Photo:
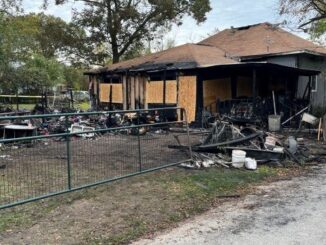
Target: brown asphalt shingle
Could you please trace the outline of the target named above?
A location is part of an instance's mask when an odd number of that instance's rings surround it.
[[[144,67],[160,67],[168,64],[171,67],[177,67],[185,69],[190,69],[198,67],[204,67],[239,63],[239,58],[249,56],[260,56],[286,53],[293,52],[302,52],[306,51],[315,53],[326,56],[326,49],[300,37],[294,35],[276,26],[269,23],[264,23],[255,25],[237,28],[227,29],[202,41],[197,44],[186,44],[156,53],[132,59],[115,64],[110,65],[105,68],[95,70],[90,72],[100,72],[105,70],[109,71],[131,69],[138,69]]]
[[[225,57],[225,52],[218,48],[204,45],[190,44],[187,44],[179,46],[170,49],[140,57],[125,61],[115,64],[107,66],[109,70],[123,69],[128,68],[132,68],[136,69],[137,67],[146,65],[147,66],[155,65],[166,64],[172,63],[172,66],[178,64],[183,64],[193,66],[192,68],[224,64],[233,64],[237,62],[229,58]]]
[[[227,29],[216,34],[200,42],[199,44],[217,47],[225,51],[230,57],[238,57],[262,55],[267,55],[292,52],[307,51],[318,53],[326,56],[326,49],[311,42],[290,33],[276,26],[269,23],[263,23],[261,24],[244,27]]]

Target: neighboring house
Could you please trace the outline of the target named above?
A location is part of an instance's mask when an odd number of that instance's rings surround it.
[[[304,99],[308,100],[315,106],[326,107],[326,49],[283,30],[269,23],[261,24],[225,30],[196,44],[187,44],[156,53],[111,65],[105,68],[91,70],[85,73],[90,76],[90,90],[97,106],[107,106],[111,109],[132,109],[168,106],[178,106],[186,108],[189,122],[200,118],[204,110],[212,112],[220,112],[225,109],[229,102],[241,99],[251,100],[255,111],[257,103],[266,104],[270,100],[273,90],[277,96],[279,113],[293,115],[295,106],[290,103],[300,104]]]

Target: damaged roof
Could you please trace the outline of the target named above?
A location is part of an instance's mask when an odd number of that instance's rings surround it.
[[[168,69],[166,70],[182,70],[208,67],[224,65],[238,64],[242,61],[252,58],[280,55],[303,53],[308,53],[316,55],[326,56],[326,49],[300,37],[294,35],[276,26],[269,23],[260,24],[236,28],[227,29],[216,34],[196,44],[186,44],[148,55],[139,57],[107,66],[102,68],[89,70],[84,74],[97,74],[105,72],[143,71]]]
[[[225,52],[215,47],[203,45],[195,44],[185,44],[170,49],[125,61],[110,65],[107,68],[108,71],[122,71],[127,69],[138,70],[157,69],[161,69],[165,67],[168,69],[191,69],[195,68],[211,66],[223,64],[234,64],[238,63],[238,62],[226,57]]]
[[[312,42],[299,37],[278,27],[277,25],[273,25],[269,23],[260,24],[236,28],[227,29],[216,34],[198,43],[201,44],[217,47],[223,50],[231,57],[239,57],[262,56],[275,54],[303,52],[326,56],[326,50],[324,47],[317,45]]]

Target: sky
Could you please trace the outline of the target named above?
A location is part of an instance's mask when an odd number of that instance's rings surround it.
[[[190,17],[185,17],[181,26],[174,26],[170,32],[165,37],[165,39],[174,39],[177,46],[185,43],[194,43],[199,41],[214,33],[214,30],[218,29],[220,31],[226,28],[244,26],[263,22],[280,23],[282,20],[278,13],[278,0],[211,0],[211,5],[212,9],[210,13],[208,13],[206,22],[199,25]],[[45,13],[60,17],[68,22],[71,19],[72,13],[72,8],[82,8],[81,4],[72,1],[68,4],[57,6],[50,4]],[[43,11],[41,8],[43,0],[25,0],[23,1],[25,12],[38,12]],[[305,37],[305,35],[301,33],[294,33],[296,34]],[[54,2],[54,0],[49,0],[49,2]]]

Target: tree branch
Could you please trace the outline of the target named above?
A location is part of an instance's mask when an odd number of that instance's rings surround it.
[[[325,9],[321,8],[315,1],[312,1],[311,4],[312,4],[314,9],[321,15],[325,15],[326,13],[326,4],[324,3],[322,3],[318,1],[320,4],[323,4]]]
[[[138,35],[138,34],[144,27],[156,14],[156,10],[154,11],[146,17],[144,21],[140,24],[134,32],[129,38],[129,39],[125,44],[123,48],[119,51],[119,56],[123,55],[129,47],[133,42],[134,40]]]
[[[326,13],[325,15],[319,16],[311,19],[307,22],[304,23],[299,26],[299,28],[303,28],[303,27],[308,25],[316,21],[323,20],[321,19],[326,19]]]
[[[76,2],[83,2],[93,4],[98,6],[102,6],[103,8],[104,4],[100,2],[102,1],[88,0],[73,0]],[[61,0],[56,0],[55,3],[56,1],[56,5],[60,5],[65,3],[67,1]]]
[[[0,9],[0,13],[5,13],[3,14],[8,15],[12,17],[14,16],[14,15],[8,11],[3,9]]]

